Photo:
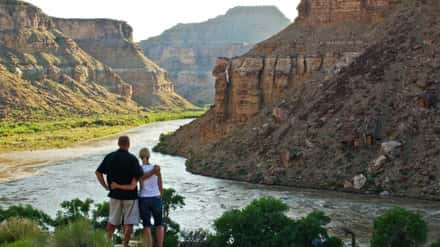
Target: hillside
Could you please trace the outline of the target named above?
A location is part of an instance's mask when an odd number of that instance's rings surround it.
[[[1,0],[0,5],[0,68],[1,81],[0,99],[2,116],[25,117],[34,114],[43,114],[58,115],[132,111],[138,108],[131,99],[132,91],[132,86],[124,81],[110,68],[83,51],[74,41],[54,28],[51,19],[39,9],[27,3],[9,0]]]
[[[61,20],[47,16],[38,8],[25,2],[13,0],[0,0],[0,70],[1,76],[0,87],[0,115],[11,119],[44,116],[88,115],[98,113],[117,113],[138,111],[140,107],[183,108],[192,108],[191,104],[173,92],[173,84],[167,78],[166,72],[158,66],[144,57],[131,40],[131,27],[120,22],[109,20]],[[81,37],[93,44],[99,43],[104,48],[100,49],[90,48],[82,43]],[[124,66],[113,63],[109,56],[118,56],[126,59]],[[77,28],[79,23],[86,23],[86,30]],[[111,35],[117,33],[121,35]]]
[[[232,57],[240,55],[246,52],[255,44],[267,38],[285,28],[290,22],[275,6],[250,6],[248,7],[236,7],[231,9],[225,14],[200,23],[179,24],[165,31],[160,35],[140,42],[141,47],[147,56],[164,68],[170,73],[170,77],[176,84],[176,91],[193,102],[200,105],[213,103],[214,94],[214,79],[211,72],[217,57],[224,56]]]
[[[265,70],[260,77],[257,69],[240,75],[235,67],[238,62],[221,59],[213,73],[217,75],[216,106],[200,120],[182,128],[162,144],[166,151],[189,156],[188,169],[193,172],[213,176],[269,184],[278,184],[303,187],[435,199],[440,199],[440,150],[437,144],[440,138],[440,118],[438,100],[440,93],[439,55],[440,39],[440,3],[436,1],[406,1],[400,5],[395,1],[376,1],[377,6],[364,7],[361,1],[339,1],[340,6],[356,6],[352,2],[359,2],[358,8],[330,12],[335,17],[329,19],[323,9],[312,9],[320,1],[301,1],[300,16],[294,24],[278,35],[258,45],[244,57],[240,58],[248,68],[257,68],[268,61],[267,57],[261,62],[255,55],[289,55],[297,59],[302,52],[318,51],[322,56],[318,59],[299,59],[305,63],[292,62],[297,66],[286,66],[284,71],[300,71],[301,79],[289,73],[272,72],[275,82],[284,82],[284,91],[269,94],[264,83]],[[342,42],[319,40],[321,45],[315,46],[310,42],[305,46],[291,45],[290,38],[299,37],[307,40],[309,34],[315,39],[329,36],[340,37],[348,27],[353,27],[369,24],[357,34],[350,30],[360,42],[354,42],[354,48],[338,47]],[[326,59],[340,49],[350,49],[357,53],[346,66],[337,66],[330,70],[326,69]],[[244,83],[255,85],[261,90],[249,94],[257,97],[234,101],[235,89]],[[320,30],[334,30],[318,37]],[[303,28],[304,33],[293,32]],[[191,137],[193,141],[182,144]],[[308,74],[301,71],[314,71]]]

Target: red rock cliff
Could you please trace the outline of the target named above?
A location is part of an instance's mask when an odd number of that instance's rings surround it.
[[[133,99],[138,103],[144,106],[165,107],[175,107],[188,108],[193,106],[189,102],[174,92],[173,84],[168,78],[167,72],[142,54],[142,51],[132,41],[132,29],[126,22],[103,19],[64,19],[54,18],[53,21],[56,27],[61,31],[71,37],[79,44],[81,48],[112,68],[116,72],[126,81],[133,86]]]
[[[203,142],[210,142],[214,132],[214,140],[223,136],[236,126],[243,124],[260,111],[263,107],[271,104],[282,96],[290,88],[301,88],[303,81],[313,76],[329,77],[351,62],[363,49],[368,38],[366,30],[371,30],[373,26],[385,17],[391,7],[396,3],[392,0],[367,1],[363,0],[326,1],[320,0],[303,0],[298,8],[299,16],[293,25],[266,41],[259,44],[244,56],[230,59],[220,57],[213,71],[215,79],[215,106],[213,110],[215,125],[205,129],[202,133],[211,138],[202,138]]]

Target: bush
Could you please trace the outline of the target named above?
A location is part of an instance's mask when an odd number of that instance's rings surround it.
[[[77,246],[86,247],[93,247],[100,246],[98,247],[112,246],[110,242],[107,239],[104,231],[100,230],[95,230],[91,222],[85,219],[81,219],[63,226],[59,226],[55,231],[52,245],[54,247],[79,247]]]
[[[325,216],[323,212],[315,211],[304,218],[298,220],[294,226],[293,234],[291,235],[292,241],[297,246],[310,247],[315,246],[338,247],[342,247],[343,245],[342,241],[336,238],[329,236],[326,229],[323,227],[331,221],[329,217]]]
[[[54,226],[54,223],[50,216],[48,215],[42,211],[34,208],[30,206],[12,206],[5,210],[0,208],[0,222],[4,222],[2,221],[12,218],[21,218],[28,219],[39,224],[39,225],[45,229],[46,229],[50,226]]]
[[[11,242],[11,246],[24,246],[24,243],[32,243],[31,247],[32,246],[45,246],[47,235],[46,233],[42,231],[38,224],[28,219],[12,218],[4,221],[0,224],[0,241],[1,247]]]
[[[209,241],[212,246],[252,246],[256,247],[285,246],[282,242],[285,237],[284,234],[290,234],[285,228],[292,225],[294,221],[283,214],[288,211],[288,206],[280,201],[270,197],[266,197],[254,201],[242,210],[231,210],[227,211],[219,218],[214,223],[215,234],[209,237]]]
[[[433,243],[432,243],[430,247],[440,247],[440,240],[437,241]]]
[[[427,240],[427,225],[420,215],[418,214],[402,208],[392,208],[376,219],[374,222],[373,236],[371,244],[372,247],[412,247],[421,245]]]
[[[329,247],[342,247],[342,241],[336,238],[329,236],[324,226],[330,222],[330,219],[321,212],[313,212],[308,216],[297,221],[289,218],[285,215],[288,209],[288,205],[270,196],[255,200],[242,210],[230,210],[224,213],[220,218],[215,221],[214,226],[215,233],[209,237],[209,243],[213,246],[235,246],[240,247],[244,246],[261,247],[272,247],[285,246],[308,247],[316,246]]]
[[[108,223],[109,211],[109,202],[102,202],[104,203],[99,203],[95,204],[95,208],[92,213],[92,221],[93,223],[95,228],[106,229],[107,221]]]
[[[77,221],[81,219],[90,219],[90,213],[91,207],[93,203],[93,200],[89,199],[87,199],[83,201],[79,199],[74,199],[70,201],[65,201],[61,203],[61,208],[63,209],[57,212],[57,216],[55,220],[55,225],[57,226],[69,224],[69,223]]]

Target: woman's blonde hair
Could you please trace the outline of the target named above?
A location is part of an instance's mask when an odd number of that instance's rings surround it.
[[[142,148],[139,153],[139,157],[143,160],[145,159],[149,159],[150,157],[150,152],[148,148]]]

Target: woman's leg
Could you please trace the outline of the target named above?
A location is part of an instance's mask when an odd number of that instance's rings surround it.
[[[153,207],[152,211],[154,220],[154,224],[156,231],[156,238],[157,246],[159,247],[163,247],[164,237],[163,217],[163,208],[162,201],[160,197],[157,197],[153,198]]]
[[[150,203],[148,198],[140,198],[139,200],[139,204],[140,214],[142,221],[144,229],[144,235],[146,243],[146,247],[153,247],[152,243],[151,228],[151,220],[150,222],[151,214],[151,209]]]
[[[163,247],[164,235],[164,227],[162,226],[157,226],[156,229],[156,235],[157,243],[158,247]]]
[[[149,227],[144,227],[144,235],[146,243],[146,247],[153,247],[152,242],[152,238],[151,231]]]

